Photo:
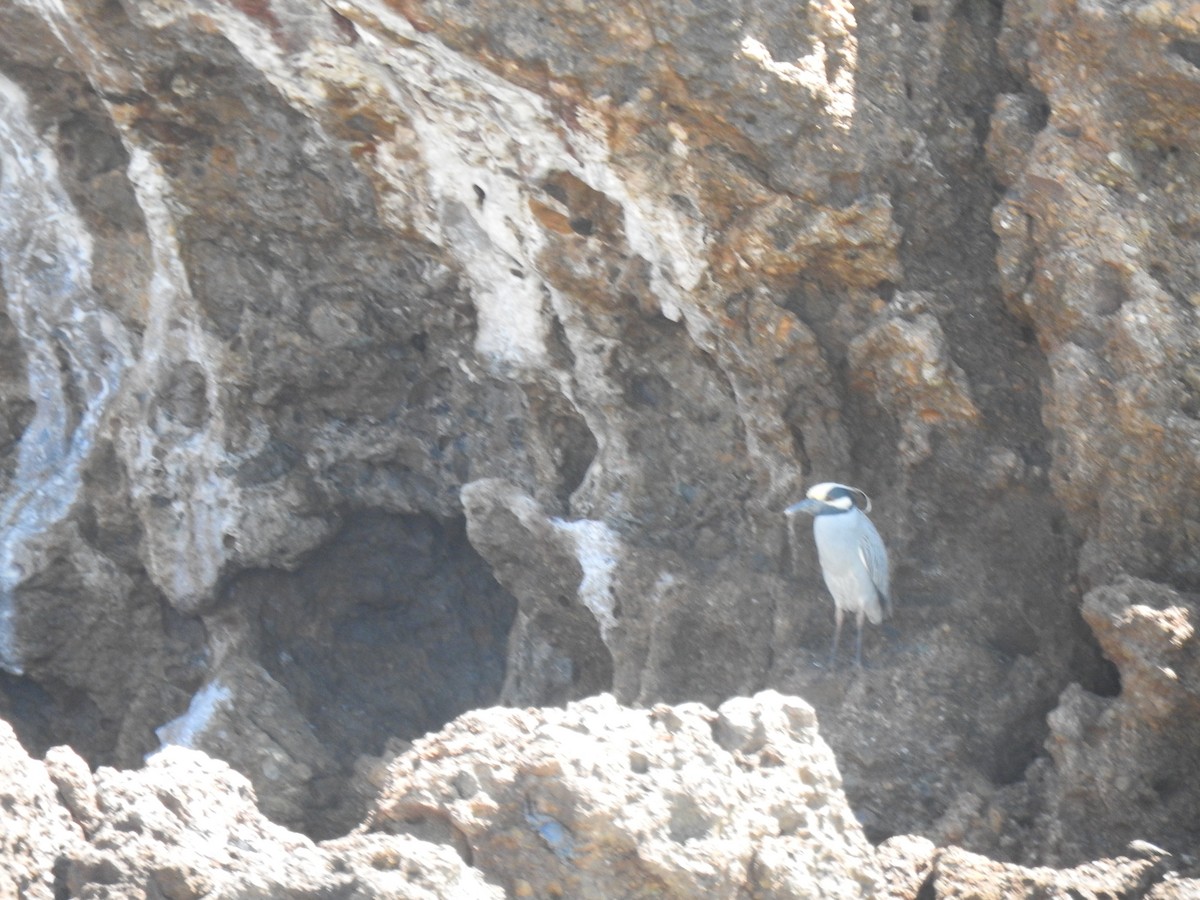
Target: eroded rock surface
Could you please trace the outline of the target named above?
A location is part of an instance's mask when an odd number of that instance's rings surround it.
[[[1160,850],[1155,858],[1121,857],[1100,860],[1068,869],[1032,868],[997,862],[954,847],[937,854],[927,886],[935,897],[957,900],[969,898],[1038,897],[1131,897],[1156,896],[1150,892],[1168,889],[1170,884],[1159,884],[1164,875]],[[1183,879],[1175,883],[1186,888]]]
[[[1191,897],[1195,883],[1164,850],[1135,840],[1122,855],[1063,870],[1021,867],[905,835],[872,848],[846,802],[832,753],[818,734],[814,710],[800,699],[767,692],[730,700],[715,710],[696,703],[640,709],[619,706],[610,694],[546,710],[495,708],[468,713],[392,758],[377,783],[367,821],[352,834],[318,843],[273,823],[257,808],[249,781],[203,752],[170,746],[136,772],[102,767],[93,773],[69,747],[52,747],[42,763],[28,757],[9,727],[0,724],[0,773],[5,814],[0,830],[0,896],[19,898],[296,898],[320,896],[408,900],[520,897],[870,897],[910,900],[926,897]]]
[[[137,766],[164,741],[208,748],[250,777],[269,815],[321,837],[347,829],[363,803],[356,774],[392,740],[413,740],[476,706],[560,704],[610,690],[623,703],[723,702],[770,686],[812,701],[869,839],[914,833],[1022,863],[1079,864],[1143,838],[1183,854],[1200,840],[1186,747],[1194,741],[1194,593],[1200,586],[1200,376],[1197,367],[1197,24],[1187,4],[942,0],[870,3],[453,3],[437,0],[23,0],[0,8],[0,709],[35,754],[67,742],[93,765]],[[807,534],[788,535],[780,511],[811,482],[833,479],[864,487],[895,564],[898,614],[891,631],[870,632],[864,673],[820,669],[833,621]],[[1130,753],[1124,780],[1100,777]]]
[[[789,897],[815,892],[828,897],[871,896],[879,879],[873,852],[843,797],[833,755],[817,734],[815,712],[801,700],[769,692],[728,701],[715,711],[697,703],[636,710],[621,707],[608,695],[567,705],[564,710],[495,709],[466,714],[441,733],[419,741],[393,764],[369,824],[371,832],[406,833],[450,844],[514,896],[558,895],[584,898],[736,896]]]
[[[0,896],[38,900],[67,897],[125,900],[136,898],[294,898],[335,895],[350,898],[394,898],[398,900],[432,900],[436,898],[499,898],[502,894],[448,849],[401,835],[361,835],[319,844],[271,822],[258,810],[250,783],[225,764],[200,752],[176,747],[165,750],[137,772],[102,768],[93,773],[76,753],[64,747],[54,748],[43,763],[29,758],[6,723],[0,723],[0,774],[3,778],[4,822],[0,829]]]
[[[1189,847],[1192,811],[1200,798],[1195,780],[1184,775],[1200,738],[1200,680],[1194,626],[1200,605],[1194,596],[1185,596],[1162,585],[1129,577],[1086,594],[1083,614],[1120,670],[1123,690],[1115,699],[1098,698],[1073,685],[1049,718],[1051,733],[1047,743],[1054,769],[1047,772],[1051,801],[1038,830],[1064,858],[1084,858],[1112,839],[1133,840],[1144,834],[1156,834],[1166,847]]]

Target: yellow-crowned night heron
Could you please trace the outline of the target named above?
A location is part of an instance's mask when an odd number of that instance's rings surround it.
[[[788,507],[784,513],[790,518],[800,511],[814,515],[814,536],[824,581],[835,603],[835,628],[829,663],[831,668],[835,665],[844,613],[848,611],[855,614],[857,619],[856,664],[862,666],[862,628],[864,617],[876,625],[881,622],[884,614],[891,614],[891,597],[888,556],[880,535],[865,513],[871,509],[870,499],[859,489],[836,483],[822,483],[809,488],[806,499]],[[856,495],[864,500],[864,508],[860,509],[855,500]]]

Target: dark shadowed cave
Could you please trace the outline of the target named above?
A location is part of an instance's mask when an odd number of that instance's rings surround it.
[[[13,543],[12,591],[23,675],[0,674],[0,711],[34,754],[68,742],[93,766],[137,767],[174,722],[192,745],[247,774],[268,817],[311,834],[342,833],[360,821],[336,795],[368,789],[374,757],[480,706],[554,706],[610,689],[622,703],[720,702],[770,687],[812,702],[858,821],[871,841],[910,834],[1006,860],[1063,865],[1122,851],[1133,836],[1189,854],[1200,831],[1193,792],[1200,479],[1196,58],[1187,6],[979,0],[711,4],[387,3],[339,2],[332,18],[289,0],[197,4],[66,1],[1,5],[0,182],[0,306],[0,501],[36,493],[16,465],[49,401],[28,376],[43,361],[66,440],[90,449],[77,487],[57,469],[39,484],[60,507]],[[787,542],[780,510],[818,480],[848,481],[869,492],[894,565],[897,618],[867,635],[868,668],[854,673],[822,669],[833,620],[808,533]],[[21,286],[52,283],[56,262],[85,275],[67,291],[30,295]],[[117,381],[115,347],[122,347],[120,385],[91,419],[81,414],[93,386]],[[64,44],[59,7],[81,30]]]
[[[444,524],[429,516],[399,516],[369,510],[352,515],[334,540],[310,554],[294,572],[256,571],[241,574],[229,588],[229,600],[260,609],[261,663],[288,691],[334,757],[349,764],[361,753],[380,754],[389,736],[410,739],[436,729],[464,711],[496,702],[504,679],[507,638],[515,613],[515,601],[492,577],[488,568],[467,541],[461,520]]]

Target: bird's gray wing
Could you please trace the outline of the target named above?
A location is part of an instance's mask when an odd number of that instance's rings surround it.
[[[860,530],[858,551],[861,560],[870,574],[873,583],[880,596],[886,614],[890,615],[892,611],[889,564],[886,548],[881,537],[871,521],[864,516],[862,520],[863,526]]]

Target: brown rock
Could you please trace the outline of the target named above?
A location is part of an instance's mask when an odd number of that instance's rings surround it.
[[[990,900],[1019,897],[1067,897],[1096,898],[1116,896],[1143,896],[1157,876],[1155,861],[1122,857],[1101,860],[1069,869],[1031,868],[995,862],[956,848],[950,848],[938,854],[928,885],[939,898]]]
[[[368,824],[372,831],[413,834],[455,847],[459,854],[515,895],[529,886],[535,895],[558,892],[573,897],[652,896],[730,896],[744,892],[766,897],[792,897],[814,890],[831,897],[870,896],[879,875],[873,853],[839,792],[840,782],[829,750],[817,735],[814,711],[802,701],[769,692],[728,701],[715,711],[695,703],[642,710],[622,708],[607,695],[568,705],[565,709],[480,711],[463,716],[443,732],[419,741],[392,765],[390,779]]]
[[[242,769],[271,815],[320,836],[344,833],[364,800],[366,761],[496,700],[540,707],[611,691],[622,703],[724,702],[773,687],[812,701],[844,773],[847,794],[872,841],[911,833],[1011,860],[1072,862],[1119,853],[1136,836],[1181,854],[1200,839],[1190,788],[1189,594],[1200,584],[1197,143],[1195,11],[1184,3],[1081,4],[1071,0],[750,3],[382,0],[0,4],[0,709],[35,754],[68,743],[89,767],[134,766],[178,729]],[[809,542],[787,534],[779,511],[818,480],[851,481],[871,494],[896,570],[896,631],[871,634],[873,669],[833,675],[813,665],[828,644],[831,615]],[[81,829],[104,827],[79,761],[59,753],[46,768]],[[788,845],[763,852],[764,890],[785,892],[799,864]],[[168,859],[156,891],[185,894],[205,887]],[[124,862],[99,857],[73,875],[89,884],[124,876]],[[1128,575],[1154,585],[1155,602],[1124,602]],[[194,725],[214,685],[228,691],[228,705]]]
[[[1121,674],[1121,694],[1109,700],[1072,686],[1049,717],[1051,731],[1047,746],[1055,765],[1049,784],[1048,803],[1039,828],[1048,859],[1074,860],[1097,854],[1112,840],[1130,840],[1152,833],[1169,849],[1188,853],[1187,826],[1194,803],[1200,802],[1190,779],[1176,777],[1195,747],[1200,675],[1194,662],[1196,602],[1168,587],[1138,579],[1126,579],[1092,591],[1085,598],[1083,613]]]
[[[102,768],[93,775],[67,748],[55,748],[44,764],[27,757],[6,723],[0,722],[0,780],[5,786],[5,817],[0,829],[0,892],[6,897],[44,900],[61,896],[120,899],[161,897],[179,900],[204,897],[297,898],[332,892],[344,897],[407,900],[500,897],[500,893],[446,849],[405,836],[376,834],[347,837],[321,845],[272,823],[258,811],[250,784],[226,765],[193,750],[169,747],[136,773]]]

